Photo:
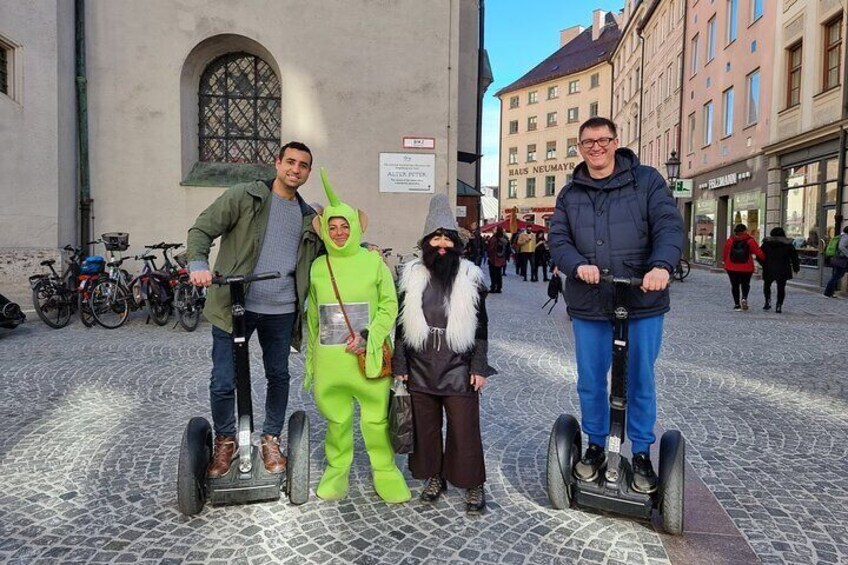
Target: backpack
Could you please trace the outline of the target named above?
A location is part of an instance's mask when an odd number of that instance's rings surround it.
[[[501,259],[507,255],[508,251],[509,244],[501,237],[496,243],[496,256]]]
[[[841,235],[836,235],[830,239],[826,247],[825,252],[825,256],[831,258],[840,256],[839,245],[841,239]]]
[[[84,260],[81,266],[81,274],[88,275],[100,274],[104,272],[105,264],[105,259],[101,256],[90,256]]]
[[[738,239],[733,241],[729,254],[729,258],[730,262],[743,264],[748,262],[750,254],[750,249],[747,239]]]

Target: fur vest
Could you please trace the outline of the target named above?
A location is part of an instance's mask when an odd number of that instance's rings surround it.
[[[445,308],[448,322],[445,334],[446,343],[451,350],[457,353],[463,353],[472,349],[475,344],[475,336],[477,328],[477,310],[480,297],[480,288],[484,283],[482,271],[470,261],[462,259],[450,295],[445,301]],[[399,318],[403,327],[405,345],[419,352],[424,349],[431,332],[423,312],[422,298],[430,280],[430,272],[419,258],[405,265],[400,279],[399,288],[400,292],[405,294],[404,304]]]

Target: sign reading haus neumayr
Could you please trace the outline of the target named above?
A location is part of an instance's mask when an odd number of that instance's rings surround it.
[[[523,167],[511,168],[507,171],[509,176],[521,176],[529,174],[535,174],[553,172],[571,170],[575,169],[576,163],[558,163],[554,164],[538,165],[530,167]]]

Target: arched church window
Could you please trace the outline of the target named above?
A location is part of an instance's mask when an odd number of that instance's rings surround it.
[[[280,146],[281,118],[281,91],[279,78],[270,66],[259,57],[243,52],[225,54],[213,60],[205,69],[201,77],[198,94],[199,106],[199,160],[203,162],[242,163],[273,163]]]

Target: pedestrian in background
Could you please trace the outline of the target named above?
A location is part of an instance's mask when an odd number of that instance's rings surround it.
[[[731,290],[734,302],[734,311],[748,310],[748,297],[750,289],[750,282],[755,269],[753,259],[754,255],[761,261],[765,261],[765,256],[756,241],[748,234],[746,225],[740,223],[735,226],[733,235],[726,241],[723,252],[724,266],[731,283]]]
[[[531,281],[536,281],[534,269],[534,256],[536,244],[535,238],[529,225],[525,230],[519,234],[516,243],[519,250],[519,262],[520,266],[519,273],[523,278],[524,281],[527,281],[528,270],[531,272]]]
[[[490,293],[501,293],[503,284],[503,269],[509,254],[509,241],[505,236],[502,227],[498,227],[492,237],[488,241],[487,250],[490,278]]]
[[[775,306],[775,313],[781,313],[785,297],[786,281],[793,278],[793,273],[799,273],[800,264],[797,252],[789,238],[787,238],[784,229],[776,226],[770,233],[770,237],[764,238],[761,248],[766,260],[760,261],[763,268],[762,274],[763,278],[764,310],[771,310],[771,290],[772,282],[776,282],[777,290],[777,300]]]
[[[545,236],[543,232],[538,232],[536,235],[536,248],[534,254],[533,274],[532,279],[534,281],[538,281],[538,272],[540,266],[542,270],[543,281],[548,282],[548,263],[550,259],[550,254]]]
[[[833,297],[840,281],[845,274],[848,267],[848,225],[843,229],[843,233],[839,235],[840,239],[836,255],[831,258],[830,262],[832,269],[832,274],[830,279],[825,288],[824,295],[828,297]]]

